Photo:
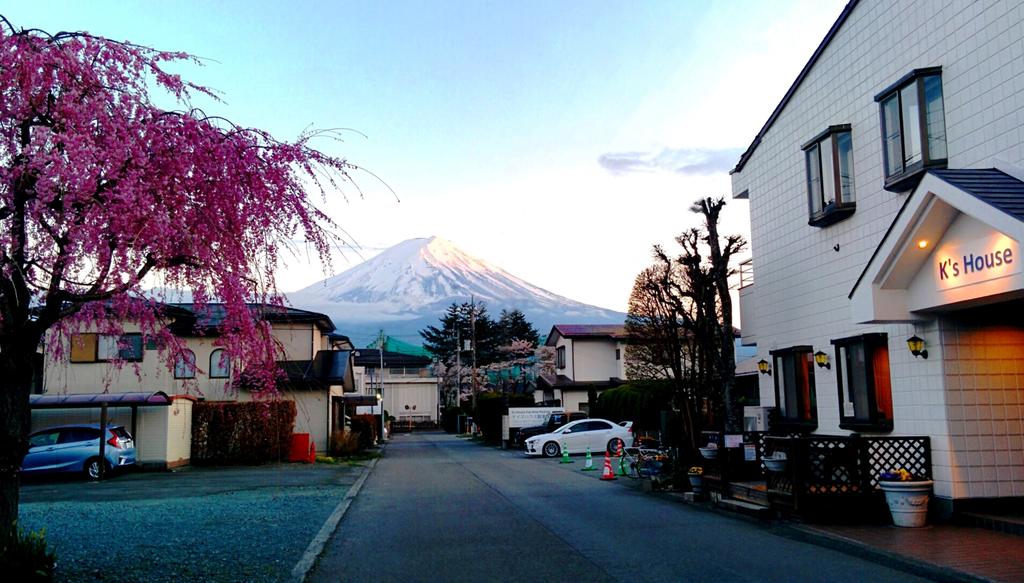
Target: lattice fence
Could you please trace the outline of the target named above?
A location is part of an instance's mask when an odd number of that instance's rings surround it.
[[[930,439],[926,437],[894,437],[890,438],[866,438],[864,452],[869,484],[871,489],[877,488],[879,474],[901,468],[905,469],[915,476],[925,479],[932,479],[932,471],[930,449]]]

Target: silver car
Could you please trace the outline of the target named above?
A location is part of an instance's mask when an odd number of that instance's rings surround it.
[[[55,472],[83,473],[87,478],[95,480],[100,478],[100,454],[99,449],[101,429],[99,424],[82,424],[47,428],[32,433],[29,437],[29,450],[22,463],[22,473],[27,474],[37,474]],[[136,452],[132,437],[124,427],[119,425],[109,425],[107,429],[105,454],[107,470],[128,468],[136,464]]]

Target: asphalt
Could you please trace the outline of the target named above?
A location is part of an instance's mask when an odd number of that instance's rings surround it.
[[[518,452],[502,451],[444,434],[417,434],[397,435],[326,545],[307,581],[562,581],[572,579],[592,581],[922,581],[920,577],[827,548],[776,535],[771,527],[715,514],[667,498],[643,494],[635,483],[600,481],[597,472],[582,473],[583,460],[577,457],[574,464],[527,458]]]

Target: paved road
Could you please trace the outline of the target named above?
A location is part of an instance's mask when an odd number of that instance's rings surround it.
[[[475,583],[498,581],[831,581],[920,581],[913,576],[820,547],[777,536],[769,528],[642,493],[623,480],[607,483],[597,479],[598,472],[581,473],[582,459],[565,466],[554,460],[528,459],[516,452],[505,452],[437,433],[396,436],[346,515],[308,580],[313,581],[471,581]]]

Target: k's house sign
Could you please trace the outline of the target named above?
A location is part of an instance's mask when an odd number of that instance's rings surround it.
[[[997,236],[971,240],[957,244],[941,246],[934,255],[937,285],[940,291],[988,281],[1008,276],[1020,272],[1020,265],[1024,260],[1020,253],[1019,243],[1002,234]]]

